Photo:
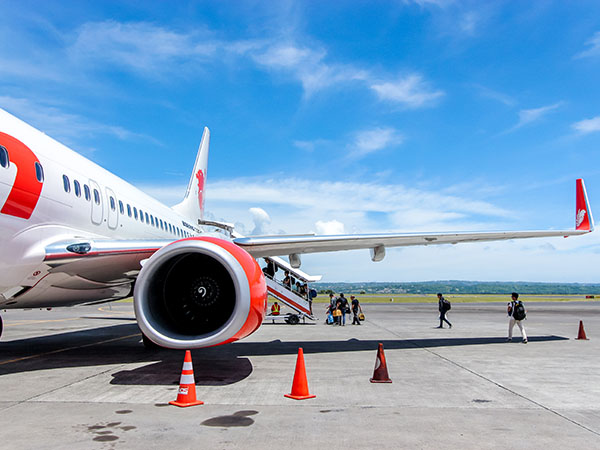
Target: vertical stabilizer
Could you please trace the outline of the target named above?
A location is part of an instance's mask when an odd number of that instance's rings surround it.
[[[195,163],[188,185],[184,198],[182,202],[172,207],[172,209],[196,223],[198,219],[203,219],[204,201],[204,190],[207,173],[207,166],[210,138],[210,131],[205,126],[204,131],[197,155]]]

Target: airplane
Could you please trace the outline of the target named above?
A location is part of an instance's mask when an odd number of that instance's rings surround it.
[[[288,255],[291,267],[300,268],[300,254],[370,248],[372,261],[382,261],[387,247],[490,241],[527,238],[582,235],[593,231],[594,224],[583,179],[576,180],[576,227],[570,230],[329,235],[241,236],[230,224],[203,219],[210,132],[205,127],[190,179],[182,202],[172,207],[167,206],[4,110],[0,108],[0,309],[46,308],[105,302],[133,296],[135,315],[145,344],[175,349],[192,349],[229,343],[246,337],[259,328],[266,313],[267,293],[265,278],[257,259]]]

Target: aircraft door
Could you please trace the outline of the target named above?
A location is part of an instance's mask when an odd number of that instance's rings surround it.
[[[115,193],[111,189],[107,187],[106,190],[107,205],[108,219],[108,227],[113,230],[117,228],[118,224],[118,210],[117,199]]]
[[[98,183],[91,179],[89,180],[91,199],[91,220],[93,224],[99,225],[103,222],[103,203],[102,192]]]

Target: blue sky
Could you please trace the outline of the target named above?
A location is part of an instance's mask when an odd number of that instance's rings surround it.
[[[571,228],[574,221],[574,179],[584,177],[593,208],[600,208],[600,2],[399,0],[367,2],[257,2],[160,2],[0,1],[0,106],[167,203],[176,204],[184,192],[204,125],[212,131],[206,200],[207,216],[234,222],[242,233],[334,233]],[[389,250],[383,263],[370,263],[368,250],[303,257],[305,272],[323,274],[325,280],[399,281],[453,279],[598,282],[600,238],[594,234],[581,238],[537,240]]]

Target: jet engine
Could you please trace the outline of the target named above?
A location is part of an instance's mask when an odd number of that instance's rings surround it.
[[[139,326],[144,335],[159,346],[177,349],[199,348],[227,343],[240,339],[254,332],[261,324],[266,313],[267,299],[266,283],[259,265],[252,256],[232,242],[212,237],[197,237],[178,241],[161,248],[145,262],[136,282],[134,293],[135,312]]]

